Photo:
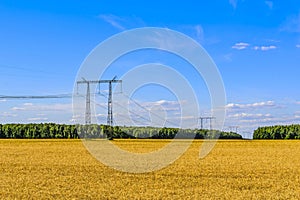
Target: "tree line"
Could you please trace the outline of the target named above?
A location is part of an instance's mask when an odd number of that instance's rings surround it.
[[[300,139],[300,127],[299,123],[298,125],[292,124],[294,125],[278,125],[272,126],[260,127],[255,130],[253,135],[253,139]]]
[[[16,138],[33,139],[62,138],[69,139],[88,138],[92,139],[97,138],[107,138],[111,139],[116,138],[141,138],[164,139],[182,138],[199,139],[211,138],[230,139],[242,139],[242,136],[236,133],[232,132],[226,132],[214,130],[198,129],[185,129],[173,128],[143,127],[137,127],[115,126],[111,127],[106,125],[90,124],[92,125],[68,125],[64,124],[46,123],[34,124],[0,124],[0,138]]]
[[[0,124],[0,138],[22,138],[26,139],[45,138],[78,138],[77,130],[75,126],[73,125],[58,124],[52,123],[38,124],[34,124],[30,123],[32,124]]]

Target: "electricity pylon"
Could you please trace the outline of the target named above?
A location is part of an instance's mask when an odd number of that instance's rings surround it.
[[[212,131],[212,119],[215,119],[215,117],[199,117],[200,121],[200,126],[202,130],[203,128],[203,120],[209,120],[210,131],[211,129]]]
[[[116,80],[117,77],[116,76],[111,80],[87,80],[83,78],[82,79],[84,80],[80,81],[77,81],[77,85],[80,84],[87,84],[86,103],[85,120],[85,124],[91,124],[91,116],[90,99],[90,84],[95,84],[108,83],[109,85],[108,105],[108,106],[107,125],[112,126],[113,124],[112,97],[112,83],[122,83],[122,80]]]
[[[233,132],[235,128],[235,130],[236,134],[238,131],[239,126],[229,126],[230,131]]]

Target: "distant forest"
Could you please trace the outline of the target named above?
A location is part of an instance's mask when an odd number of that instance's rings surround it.
[[[202,139],[206,138],[233,139],[242,139],[242,136],[236,133],[232,132],[227,132],[212,130],[212,131],[204,129],[188,129],[168,128],[146,127],[126,127],[116,126],[112,127],[105,125],[99,125],[95,124],[87,125],[72,125],[49,123],[42,123],[40,124],[0,124],[0,138],[40,139],[55,138],[75,139],[82,138],[106,138],[110,139],[117,138],[135,138],[170,139],[174,138],[176,135],[176,138],[189,138]]]
[[[297,125],[280,125],[264,127],[260,127],[254,131],[253,138],[254,139],[300,139],[300,126],[299,124]]]

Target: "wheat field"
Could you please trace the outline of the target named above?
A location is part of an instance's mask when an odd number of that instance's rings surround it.
[[[133,174],[117,171],[101,164],[89,154],[80,140],[0,140],[0,199],[300,199],[300,141],[262,141],[240,140],[219,140],[210,154],[203,159],[198,159],[199,151],[202,141],[194,141],[186,153],[171,165],[159,171],[142,174]],[[113,142],[121,148],[134,152],[148,152],[160,148],[168,143],[168,140],[114,140]]]

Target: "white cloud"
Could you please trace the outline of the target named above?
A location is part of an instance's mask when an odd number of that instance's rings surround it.
[[[180,102],[176,101],[161,100],[153,102],[149,102],[150,104],[151,106],[151,104],[155,105],[168,106],[172,106],[177,105],[175,106],[182,104]],[[182,103],[184,103],[183,101]]]
[[[47,118],[43,118],[38,117],[34,118],[29,118],[26,120],[31,121],[46,121],[49,119]]]
[[[271,50],[272,49],[276,49],[277,47],[273,45],[269,46],[261,46],[261,50],[264,51]]]
[[[253,49],[256,50],[266,51],[274,49],[278,48],[277,47],[273,45],[269,45],[271,46],[254,46]]]
[[[185,116],[174,116],[167,119],[175,119],[186,120],[197,119],[197,117],[196,116],[189,115]]]
[[[180,37],[169,29],[167,28],[165,28],[166,34],[163,34],[159,31],[155,31],[151,32],[154,34],[144,36],[144,40],[146,40],[153,43],[159,47],[159,48],[172,50],[173,51],[181,51],[184,49],[190,49],[191,51],[198,48],[198,46],[193,43],[192,43],[185,41],[183,42],[181,37]],[[193,31],[195,31],[194,28]]]
[[[280,43],[281,41],[277,39],[266,39],[266,42],[271,43],[269,42],[274,43]]]
[[[201,25],[197,25],[193,28],[195,28],[196,34],[197,39],[201,42],[203,42],[204,38],[204,31]]]
[[[199,24],[195,24],[197,25],[180,25],[176,27],[174,27],[175,29],[176,31],[176,29],[183,33],[185,33],[196,40],[200,43],[204,43],[204,31],[203,27]]]
[[[231,103],[226,105],[226,108],[229,109],[246,109],[261,108],[270,107],[274,107],[276,106],[274,101],[268,101],[264,102],[258,102],[250,104],[237,104]]]
[[[226,120],[226,126],[236,126],[240,127],[238,132],[243,135],[244,134],[248,132],[249,133],[253,133],[253,130],[257,129],[259,127],[268,126],[279,125],[298,124],[300,121],[300,116],[299,114],[289,115],[282,115],[260,114],[255,114],[246,113],[242,114],[237,114],[234,116],[240,116],[239,118],[237,117],[228,117]],[[253,134],[248,134],[251,135]]]
[[[4,113],[0,114],[0,116],[7,117],[17,117],[17,114],[8,112],[2,112]]]
[[[229,0],[230,5],[235,9],[236,9],[238,0]]]
[[[262,118],[244,119],[240,120],[241,123],[246,123],[244,124],[253,123],[256,127],[263,126],[278,125],[282,124],[287,125],[285,124],[290,124],[299,123],[299,120],[298,115],[295,115],[291,116],[282,116],[275,118],[277,117],[270,117]]]
[[[84,119],[84,115],[83,115],[77,114],[79,115],[73,115],[71,119],[70,118],[69,122],[77,122],[77,123]]]
[[[94,115],[97,117],[107,117],[107,114],[99,114],[101,113]],[[115,112],[115,114],[116,114],[116,113]]]
[[[234,49],[240,50],[245,49],[250,45],[248,43],[240,42],[241,43],[237,43],[233,46],[231,47]]]
[[[300,44],[298,44],[297,43],[296,48],[300,48]]]
[[[11,110],[18,111],[67,111],[72,111],[72,104],[38,104],[28,103],[24,103],[23,106],[19,107],[15,107],[11,108]]]
[[[273,2],[268,0],[269,1],[265,1],[265,3],[268,7],[268,8],[272,10],[273,8]]]
[[[176,101],[160,100],[159,101],[147,102],[145,102],[131,101],[129,105],[129,110],[130,110],[137,113],[146,115],[150,112],[154,112],[154,113],[162,111],[167,112],[172,112],[173,115],[174,113],[174,111],[180,111],[181,105],[185,103],[184,101],[180,102]]]
[[[132,124],[144,126],[167,126],[166,123],[170,126],[179,126],[180,124],[179,119],[186,120],[189,122],[188,118],[189,113],[184,113],[187,115],[182,118],[181,105],[186,104],[186,101],[175,101],[162,99],[162,100],[155,101],[141,102],[137,100],[132,100],[128,102],[128,106],[127,110],[123,108],[125,104],[123,102],[122,110],[119,106],[119,104],[115,106],[114,113],[114,117],[117,124],[128,124],[132,125]],[[104,119],[105,119],[107,115],[97,116]]]
[[[144,21],[140,18],[133,16],[127,17],[129,16],[123,17],[122,15],[122,17],[110,14],[102,14],[98,16],[98,17],[104,21],[109,24],[113,27],[121,31],[123,31],[130,28],[141,27],[145,27],[146,25]]]
[[[112,26],[120,30],[125,30],[126,28],[120,24],[122,23],[120,22],[124,22],[125,20],[117,16],[110,14],[106,15],[99,15],[100,18],[104,20],[104,21],[108,23]]]
[[[15,111],[19,111],[24,110],[26,109],[23,107],[12,107],[11,110]]]
[[[208,38],[204,38],[204,30],[201,24],[194,24],[192,25],[188,24],[184,24],[182,25],[181,25],[173,27],[173,29],[178,30],[178,31],[186,34],[187,35],[188,35],[194,39],[201,44],[205,44],[210,43],[208,44],[212,43],[206,39]],[[181,41],[177,41],[179,42],[174,42],[173,46],[178,46],[180,42],[181,43],[183,42]],[[170,37],[172,37],[172,39],[176,40],[172,34],[170,32]],[[161,36],[157,36],[160,37],[163,39]],[[184,48],[183,46],[182,48]]]
[[[251,48],[254,50],[258,50],[265,51],[272,50],[277,48],[278,47],[274,45],[270,45],[268,46],[263,45],[261,46],[255,46]],[[251,45],[249,43],[241,42],[239,42],[232,46],[233,49],[242,50],[247,48]]]
[[[246,119],[257,119],[268,118],[272,118],[272,115],[270,114],[263,114],[257,113],[259,114],[245,113],[237,113],[235,114],[226,116],[230,118]]]
[[[73,117],[71,118],[76,119],[83,117],[83,115],[78,115],[80,114],[76,115],[71,116]]]
[[[263,101],[259,102],[244,104],[231,103],[226,106],[227,110],[226,122],[226,126],[239,126],[239,133],[243,133],[248,132],[252,133],[258,127],[278,125],[299,124],[300,122],[300,110],[296,107],[297,101],[294,101],[291,105],[290,103],[284,104],[278,104],[273,101]],[[293,106],[293,110],[292,107],[289,106]]]

